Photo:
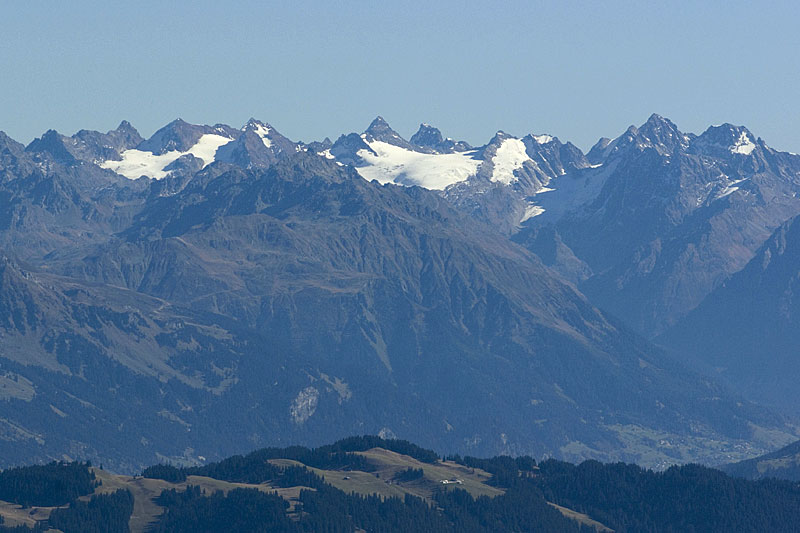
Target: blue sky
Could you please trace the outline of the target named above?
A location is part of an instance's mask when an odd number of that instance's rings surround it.
[[[586,149],[601,136],[615,136],[631,124],[642,124],[653,111],[672,119],[682,130],[699,133],[713,123],[743,124],[776,148],[800,152],[800,31],[800,9],[791,2],[633,2],[469,2],[429,0],[425,2],[235,2],[78,2],[6,2],[0,24],[0,129],[25,144],[51,127],[69,135],[82,128],[108,131],[127,118],[146,136],[177,116],[194,123],[227,123],[239,127],[251,116],[267,121],[291,139],[308,141],[364,129],[378,113],[407,138],[423,121],[436,125],[447,135],[483,145],[499,128],[511,134],[550,133]]]

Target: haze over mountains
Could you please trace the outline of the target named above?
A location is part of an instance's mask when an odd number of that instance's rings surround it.
[[[745,304],[755,269],[774,240],[791,242],[785,222],[800,213],[800,156],[774,151],[745,128],[724,124],[697,135],[681,133],[672,122],[655,114],[643,125],[599,142],[588,154],[545,133],[517,138],[499,131],[481,148],[446,137],[426,123],[407,141],[379,117],[363,132],[307,144],[290,141],[269,124],[252,119],[243,127],[193,125],[176,119],[145,141],[127,121],[109,133],[82,131],[69,137],[50,130],[26,148],[0,133],[0,395],[0,448],[7,464],[65,457],[99,459],[126,471],[165,458],[192,464],[265,445],[316,444],[356,433],[395,435],[443,450],[469,454],[526,453],[540,457],[622,459],[653,466],[690,461],[721,463],[757,455],[798,439],[798,429],[783,411],[799,370],[789,337],[791,312],[771,297],[792,284],[791,256],[758,279],[765,285],[763,309],[788,318],[784,329],[766,330],[744,316],[729,321],[719,310]],[[769,334],[771,340],[739,352],[701,348],[707,326],[723,332],[722,323],[750,339]],[[785,387],[767,394],[772,378],[744,382],[754,358],[770,360],[764,371],[780,373]],[[648,341],[661,334],[674,355]],[[723,385],[709,366],[725,368]],[[748,401],[769,402],[774,411]]]

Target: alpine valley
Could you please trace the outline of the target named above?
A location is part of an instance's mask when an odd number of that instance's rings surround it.
[[[723,123],[698,135],[683,133],[669,120],[655,115],[613,139],[602,139],[587,153],[550,135],[513,136],[499,131],[480,148],[445,136],[426,123],[407,141],[378,116],[364,132],[312,143],[292,142],[270,125],[252,119],[243,127],[193,125],[177,119],[144,140],[128,121],[108,133],[83,130],[69,137],[50,130],[26,147],[0,133],[0,465],[60,460],[90,460],[127,473],[161,461],[190,467],[265,446],[318,445],[359,433],[402,438],[446,453],[531,455],[538,458],[621,460],[659,469],[678,463],[732,464],[796,442],[800,433],[792,403],[798,379],[796,288],[800,253],[800,156],[773,150],[745,128]]]

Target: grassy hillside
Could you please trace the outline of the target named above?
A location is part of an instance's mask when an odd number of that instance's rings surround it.
[[[532,457],[500,456],[488,459],[454,456],[444,459],[409,442],[368,437],[354,437],[315,449],[301,447],[267,448],[202,466],[186,467],[155,465],[137,476],[118,475],[81,463],[57,463],[13,469],[0,473],[0,493],[8,500],[0,503],[0,533],[44,532],[52,525],[65,533],[95,531],[145,532],[268,531],[272,533],[351,532],[355,531],[484,533],[492,531],[619,532],[650,531],[795,531],[800,519],[800,483],[770,479],[757,481],[734,478],[716,470],[692,464],[657,472],[622,463],[608,464],[590,461],[577,465],[551,459],[538,464]]]

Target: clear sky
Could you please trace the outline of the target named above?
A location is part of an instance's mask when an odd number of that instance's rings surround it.
[[[511,134],[550,133],[586,149],[601,136],[615,137],[631,124],[640,125],[653,111],[672,119],[683,131],[701,133],[708,125],[729,122],[743,124],[775,148],[800,152],[800,7],[794,2],[676,2],[464,1],[188,2],[8,1],[0,7],[0,129],[24,144],[51,128],[69,135],[82,128],[107,131],[126,118],[146,137],[177,116],[194,123],[242,125],[251,116],[268,122],[294,140],[310,141],[363,129],[379,113],[402,135],[409,137],[422,121],[436,125],[447,135],[483,145],[499,128]]]

